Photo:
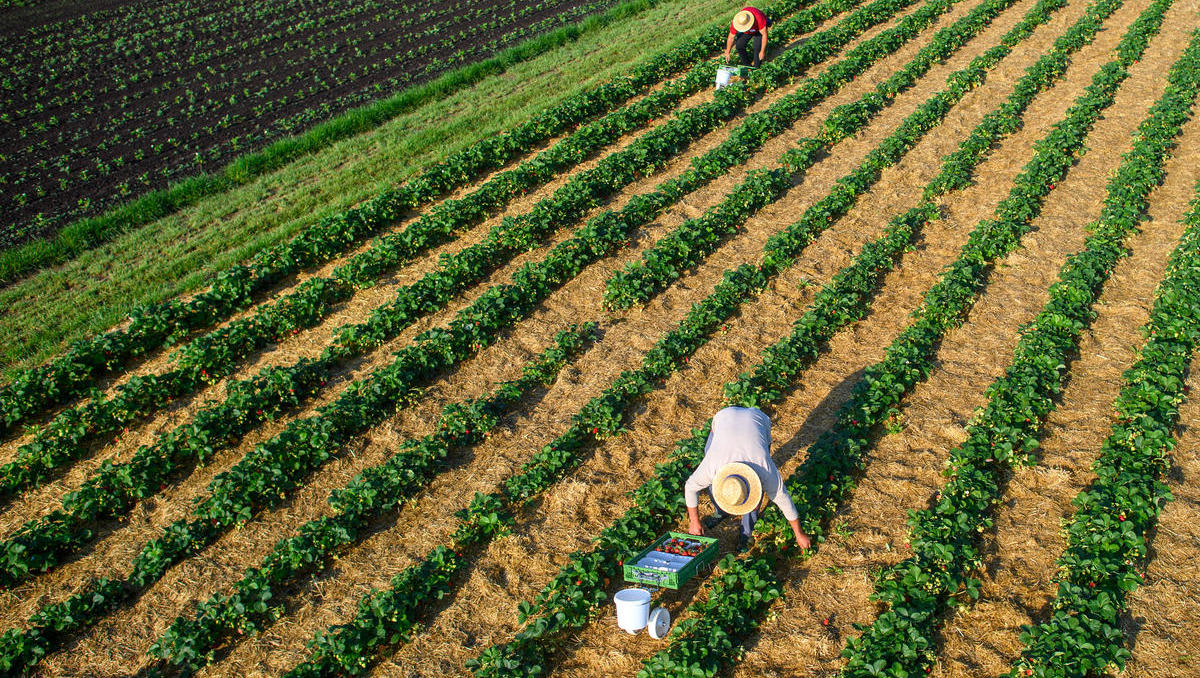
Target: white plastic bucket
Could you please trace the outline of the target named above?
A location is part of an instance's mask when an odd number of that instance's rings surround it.
[[[734,69],[722,66],[717,68],[716,75],[716,86],[718,89],[729,84]]]
[[[631,634],[636,634],[647,625],[649,614],[651,595],[648,590],[637,588],[629,588],[618,591],[614,596],[617,613],[617,622],[619,627]]]

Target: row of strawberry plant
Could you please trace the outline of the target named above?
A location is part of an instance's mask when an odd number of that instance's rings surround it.
[[[674,522],[682,510],[682,485],[703,455],[707,427],[689,440],[681,441],[671,459],[657,469],[655,477],[635,492],[635,506],[601,534],[595,547],[585,553],[575,554],[532,603],[522,603],[520,620],[526,626],[511,642],[487,649],[478,660],[481,675],[502,675],[507,669],[517,674],[522,666],[538,666],[567,632],[585,626],[607,598],[591,572],[617,578],[621,560],[632,555],[630,545],[643,543]],[[886,255],[898,246],[895,238],[912,239],[928,221],[941,217],[937,204],[939,177],[931,181],[924,202],[892,220],[882,240],[870,246],[829,291],[827,302],[814,304],[814,312],[798,322],[798,332],[767,352],[769,362],[725,389],[730,403],[762,407],[781,398],[806,358],[810,360],[822,334],[821,316],[837,313],[841,307],[849,314],[865,313],[873,270],[888,267]],[[1121,0],[1102,0],[1088,10],[1020,80],[1013,95],[998,108],[1014,118],[1001,122],[990,114],[959,147],[981,149],[973,163],[979,164],[1002,136],[1020,125],[1020,116],[1035,96],[1061,77],[1069,55],[1092,41],[1106,18],[1121,5]],[[806,241],[802,238],[794,242],[787,231],[772,240],[765,250],[762,271],[771,276],[791,264]],[[906,375],[914,383],[923,373],[919,363],[908,373],[907,357],[924,354],[893,350],[891,374]],[[878,398],[868,388],[860,387],[861,394],[843,418],[845,425],[858,427],[859,410]],[[883,375],[871,381],[883,396],[899,385],[900,389],[890,396],[898,400],[905,387],[896,383],[896,376]],[[866,425],[857,441],[827,434],[825,444],[844,442],[846,451],[866,447]],[[856,298],[842,302],[843,288],[849,295],[855,281],[863,281]],[[803,528],[811,534],[820,535],[819,520],[811,520]],[[729,647],[729,635],[711,640],[710,647]],[[949,162],[953,155],[947,157],[940,176],[962,168]],[[827,472],[830,492],[838,490],[834,474]],[[980,258],[980,248],[972,248],[966,259]],[[942,330],[929,331],[927,337],[934,341]],[[879,412],[886,412],[893,400],[882,403]],[[587,585],[575,584],[587,577]],[[810,324],[815,331],[802,330]],[[819,476],[809,473],[815,483]]]
[[[275,505],[301,484],[309,472],[340,451],[343,446],[418,397],[420,384],[494,342],[497,332],[533,310],[540,299],[539,295],[513,295],[516,299],[501,299],[495,294],[460,315],[449,327],[426,331],[391,364],[354,383],[332,405],[322,408],[318,415],[291,423],[283,432],[256,447],[249,455],[228,471],[217,476],[209,486],[209,496],[198,505],[191,520],[179,520],[166,528],[162,537],[148,543],[133,561],[133,570],[124,580],[96,579],[65,601],[47,606],[32,617],[29,629],[12,629],[0,637],[0,671],[26,671],[76,633],[93,624],[108,611],[133,598],[163,576],[169,567],[206,547],[228,529],[249,519],[257,509]]]
[[[256,379],[256,384],[274,389],[269,403],[254,398],[250,388],[239,392],[240,397],[203,412],[205,425],[217,427],[213,436],[207,430],[187,425],[176,430],[177,436],[165,438],[160,444],[141,450],[130,465],[108,465],[76,495],[68,496],[63,512],[56,512],[42,520],[30,523],[3,545],[9,564],[7,576],[18,579],[36,571],[43,571],[58,563],[62,555],[90,538],[90,531],[83,528],[85,522],[100,517],[113,517],[137,499],[152,493],[163,482],[164,472],[177,467],[181,460],[201,458],[236,432],[250,426],[254,417],[271,416],[277,403],[289,405],[299,400],[324,378],[321,362],[302,361],[293,368],[273,368]],[[595,219],[581,238],[567,243],[563,251],[579,251],[576,242],[586,242],[600,234],[605,246],[624,245],[632,230],[654,218],[681,196],[720,175],[728,167],[743,161],[765,140],[751,138],[743,142],[736,131],[728,140],[708,153],[682,175],[663,184],[652,194],[637,197],[619,213],[606,213]],[[367,324],[347,330],[339,340],[344,350],[373,348],[390,326],[404,323],[413,309],[396,303],[373,313]],[[591,262],[608,253],[602,249],[588,248]],[[326,360],[336,360],[338,351],[327,351]],[[247,409],[247,405],[260,405],[259,410]],[[287,393],[274,388],[287,385]],[[295,381],[304,382],[298,389]],[[288,370],[286,379],[280,374]]]
[[[1089,90],[1037,147],[1037,151],[1008,197],[997,210],[997,220],[986,220],[974,231],[959,258],[927,294],[915,320],[888,349],[883,361],[870,367],[855,388],[851,400],[839,410],[837,426],[823,434],[809,450],[808,458],[787,483],[797,501],[803,527],[819,535],[822,525],[854,486],[856,475],[864,472],[873,431],[890,415],[902,396],[933,370],[937,344],[946,331],[960,322],[981,292],[990,263],[1018,246],[1020,237],[1040,211],[1043,198],[1070,167],[1099,112],[1112,101],[1116,83],[1111,82],[1112,64],[1119,64],[1123,56],[1101,68]],[[709,672],[732,659],[732,653],[705,655],[698,651],[711,636],[729,637],[727,631],[700,619],[695,630],[646,663],[645,676],[667,673],[678,665],[704,665]],[[1126,33],[1118,52],[1124,55],[1143,52],[1170,1],[1150,7]],[[920,668],[928,668],[930,645],[922,646],[893,626],[897,632],[886,644],[886,651],[911,658],[920,655]],[[774,531],[774,539],[765,539],[758,555],[768,560],[785,555],[789,549],[776,516],[770,516],[761,523],[765,531]],[[855,675],[883,669],[889,662],[876,659],[848,670]],[[743,609],[746,616],[760,617],[762,610]],[[896,674],[918,670],[910,665]],[[936,178],[929,187],[941,184]],[[724,602],[737,606],[736,599]]]
[[[776,173],[800,175],[837,144],[862,129],[901,92],[910,87],[938,61],[944,60],[990,23],[1010,2],[989,2],[980,5],[958,22],[942,29],[906,66],[859,100],[840,106],[825,120],[820,133],[809,146],[787,157],[786,169],[776,169]],[[743,227],[743,223],[724,221],[706,215],[684,222],[643,254],[640,260],[630,262],[607,280],[604,296],[608,308],[623,308],[646,302],[703,261],[724,241]],[[881,178],[883,169],[897,162],[940,118],[970,87],[960,87],[937,102],[930,102],[923,120],[904,121],[908,128],[877,145],[856,171],[842,177],[822,200],[818,201],[817,216],[830,223],[844,215],[854,204],[856,198],[869,190]],[[962,75],[964,80],[978,79],[1004,55],[1007,51],[991,55],[989,60],[972,64],[973,70]],[[783,196],[783,190],[770,197],[773,201]]]
[[[407,213],[501,166],[539,144],[599,114],[615,108],[672,74],[690,67],[707,58],[725,31],[725,20],[719,20],[697,38],[649,58],[626,74],[569,98],[507,132],[482,140],[433,166],[400,188],[386,191],[365,204],[320,221],[285,243],[259,253],[249,265],[237,265],[216,275],[211,288],[186,301],[174,300],[135,310],[129,327],[74,344],[65,355],[39,367],[22,371],[0,390],[0,433],[19,422],[82,393],[104,375],[117,372],[130,361],[190,333],[218,323],[293,274],[339,256],[369,236],[389,226]],[[778,15],[790,13],[804,4],[803,0],[781,0],[764,8]]]
[[[404,505],[446,467],[451,451],[467,449],[486,440],[505,414],[513,409],[535,386],[552,383],[561,368],[595,338],[595,323],[588,323],[577,330],[557,334],[553,347],[524,368],[520,379],[502,384],[489,395],[445,407],[436,431],[423,438],[406,441],[390,459],[357,475],[346,487],[332,491],[328,501],[334,512],[300,526],[295,535],[280,540],[257,568],[251,568],[234,587],[235,593],[215,595],[199,607],[195,622],[180,616],[151,649],[152,654],[168,658],[174,665],[195,668],[212,660],[213,648],[232,633],[254,633],[279,616],[282,605],[281,588],[302,575],[322,571],[331,555],[357,541],[373,520]]]
[[[1197,196],[1184,220],[1185,230],[1169,261],[1166,276],[1157,291],[1154,307],[1143,333],[1149,337],[1136,363],[1124,374],[1123,387],[1114,405],[1118,418],[1092,467],[1097,479],[1073,499],[1077,509],[1066,526],[1066,550],[1059,560],[1058,591],[1047,620],[1025,629],[1020,638],[1025,648],[1010,674],[1013,678],[1085,676],[1111,668],[1121,671],[1130,655],[1118,618],[1127,608],[1126,597],[1143,582],[1150,534],[1164,505],[1172,498],[1164,479],[1171,468],[1170,453],[1176,443],[1172,436],[1179,420],[1179,409],[1189,396],[1186,381],[1200,334],[1200,183],[1196,184]],[[1130,188],[1127,204],[1106,206],[1106,211],[1123,210],[1127,220],[1146,210],[1143,192]],[[1134,147],[1134,154],[1156,154],[1166,149],[1155,129]],[[1132,187],[1162,178],[1161,170],[1143,175],[1127,164],[1121,171]],[[1163,127],[1174,129],[1185,115],[1177,108],[1174,118]],[[1200,72],[1193,59],[1191,79]]]
[[[555,339],[556,346],[525,369],[520,380],[505,383],[488,396],[445,407],[437,429],[425,438],[406,441],[396,453],[381,464],[362,471],[346,487],[332,491],[328,501],[334,512],[303,524],[294,535],[279,540],[259,567],[249,569],[230,594],[218,593],[199,606],[194,619],[179,617],[149,651],[188,673],[212,661],[215,648],[232,634],[254,633],[281,616],[286,586],[302,576],[322,572],[336,553],[357,542],[371,523],[389,512],[397,511],[444,469],[451,451],[482,443],[508,412],[535,386],[551,382],[561,367],[594,337],[596,323],[587,323],[580,332],[562,333]]]
[[[933,506],[909,517],[911,557],[879,573],[873,597],[888,607],[858,638],[847,642],[845,676],[877,675],[880,665],[890,673],[929,671],[935,663],[936,634],[947,608],[978,597],[980,581],[972,575],[984,564],[979,542],[981,534],[992,526],[991,509],[999,502],[1013,465],[1037,463],[1035,453],[1044,420],[1052,411],[1081,336],[1095,315],[1092,308],[1118,261],[1128,253],[1125,241],[1136,229],[1148,206],[1146,195],[1163,180],[1162,162],[1190,113],[1200,82],[1197,77],[1200,54],[1200,32],[1172,70],[1173,85],[1142,123],[1134,150],[1110,182],[1102,218],[1093,224],[1084,250],[1068,258],[1043,310],[1021,338],[1006,373],[989,387],[987,404],[967,429],[967,441],[951,451],[947,475],[951,478],[938,493]],[[1143,52],[1143,45],[1126,45],[1124,67]],[[1088,652],[1089,659],[1098,670],[1109,661],[1109,657]],[[1049,666],[1073,672],[1079,669],[1056,661]],[[1144,44],[1153,32],[1153,26],[1143,26]]]
[[[338,303],[350,299],[356,287],[365,285],[424,250],[449,241],[464,228],[478,222],[516,196],[547,181],[620,136],[641,127],[711,81],[712,66],[693,69],[685,78],[633,105],[583,127],[560,144],[516,168],[497,176],[464,198],[445,202],[400,233],[388,235],[332,272],[330,276],[309,279],[294,292],[248,316],[196,340],[179,352],[175,369],[165,374],[134,378],[110,400],[99,399],[61,413],[34,441],[22,447],[14,461],[0,468],[0,497],[40,482],[85,451],[84,444],[96,436],[116,432],[176,399],[231,373],[245,357],[280,338],[321,322]],[[440,270],[399,291],[395,305],[411,308],[408,322],[441,306],[470,283],[477,281],[518,252],[536,245],[537,236],[512,236],[505,229],[517,231],[527,223],[521,220],[493,230],[483,241],[443,261]],[[638,154],[666,154],[658,136],[651,136],[626,150],[533,208],[550,215],[538,225],[552,221],[561,228],[586,207],[582,185],[609,187],[603,180],[614,174],[613,165]],[[811,27],[830,12],[828,3],[781,24],[784,38]],[[374,338],[381,343],[397,335],[405,325],[392,323]],[[343,361],[358,354],[340,356]]]

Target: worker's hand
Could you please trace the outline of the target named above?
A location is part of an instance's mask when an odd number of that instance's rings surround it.
[[[803,549],[809,549],[811,546],[811,540],[805,533],[801,532],[796,532],[795,536],[796,542],[799,547]]]
[[[730,58],[730,52],[726,51],[723,56],[723,60],[727,63],[729,62]]]
[[[761,50],[758,56],[758,58],[760,62],[765,59],[765,48]]]
[[[705,536],[705,530],[700,520],[696,519],[689,519],[689,525],[688,530],[689,534],[696,536]]]

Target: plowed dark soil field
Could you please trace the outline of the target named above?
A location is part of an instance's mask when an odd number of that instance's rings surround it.
[[[477,62],[521,41],[602,10],[613,3],[590,0],[510,0],[491,3],[452,1],[429,4],[386,2],[354,3],[215,2],[199,4],[166,0],[102,4],[82,14],[78,3],[48,2],[4,11],[0,50],[4,58],[0,168],[5,189],[0,207],[5,213],[0,247],[48,236],[72,219],[98,214],[113,205],[201,173],[222,168],[236,158],[351,109],[431,79],[450,69]]]

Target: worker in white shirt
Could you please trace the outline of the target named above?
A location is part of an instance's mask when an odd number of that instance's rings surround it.
[[[797,510],[771,457],[771,424],[767,415],[757,408],[729,407],[719,411],[713,418],[704,458],[685,484],[685,494],[690,534],[704,535],[698,507],[699,493],[708,488],[716,508],[716,514],[706,522],[710,528],[728,515],[740,515],[742,519],[738,550],[743,551],[748,548],[753,527],[768,498],[777,505],[792,528],[797,545],[804,549],[811,546],[811,539],[800,529]]]

